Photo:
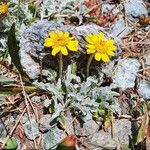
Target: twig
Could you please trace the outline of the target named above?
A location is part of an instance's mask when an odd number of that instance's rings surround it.
[[[35,137],[34,135],[34,131],[33,127],[31,123],[31,119],[30,112],[28,104],[28,98],[24,87],[21,75],[19,74],[20,79],[22,88],[24,94],[26,107],[27,107],[27,112],[28,114],[31,127],[31,129],[33,132],[32,131],[32,136]],[[35,139],[33,139],[35,148],[37,149],[37,147]]]
[[[150,68],[150,67],[146,67],[148,68],[141,69],[137,71],[140,72],[144,70],[149,70]]]

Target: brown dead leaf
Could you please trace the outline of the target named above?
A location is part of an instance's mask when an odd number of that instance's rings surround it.
[[[144,114],[141,124],[138,129],[135,137],[135,142],[134,140],[135,144],[136,145],[142,142],[142,140],[143,142],[145,138],[147,133],[149,118],[148,114],[147,113],[145,116]]]
[[[76,136],[72,135],[69,135],[63,140],[62,141],[57,147],[56,150],[75,150],[76,148],[77,143],[77,139]]]
[[[144,25],[145,26],[150,25],[150,16],[146,16],[144,15],[140,17],[139,20],[140,25]]]
[[[101,14],[100,4],[100,0],[85,0],[85,4],[87,7],[87,9],[88,7],[90,11],[89,12],[90,15],[92,16],[99,17]]]

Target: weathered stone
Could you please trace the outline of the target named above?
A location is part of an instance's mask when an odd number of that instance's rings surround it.
[[[91,136],[89,136],[88,140],[85,140],[85,141],[89,146],[90,149],[101,150],[105,149],[110,150],[116,150],[114,149],[118,146],[125,145],[129,146],[130,139],[132,139],[132,138],[131,122],[130,121],[125,119],[120,119],[122,120],[116,120],[118,121],[114,122],[114,136],[112,139],[111,134],[111,128],[108,129],[108,132],[105,132],[102,130],[98,132]]]
[[[118,63],[116,68],[114,72],[114,75],[112,76],[113,82],[111,86],[114,88],[119,87],[123,89],[124,91],[127,88],[133,88],[135,84],[135,81],[137,74],[138,71],[140,66],[140,62],[136,59],[132,59],[128,58],[129,59],[121,59]]]
[[[134,21],[138,21],[140,16],[144,15],[148,15],[148,12],[146,7],[143,1],[144,0],[128,0],[125,4],[125,13],[130,20]]]
[[[7,135],[7,130],[4,122],[0,119],[0,139],[2,139],[6,137]]]
[[[31,101],[37,103],[41,102],[41,97],[39,96],[33,96],[31,99]]]
[[[55,126],[56,127],[51,128],[48,132],[44,134],[44,140],[43,138],[44,142],[44,147],[46,150],[51,149],[51,150],[55,150],[56,147],[66,136],[65,132],[62,130],[61,130]]]
[[[53,119],[52,120],[51,115],[47,114],[48,115],[45,115],[41,118],[39,124],[40,122],[39,126],[39,130],[42,132],[45,132],[49,130],[50,130],[51,126],[52,128],[51,124],[50,124]]]
[[[146,100],[150,100],[150,81],[142,80],[141,81],[139,87],[139,94]]]
[[[23,125],[25,133],[28,139],[33,140],[39,136],[39,132],[38,125],[35,120],[36,119],[31,119],[29,122],[29,120]]]
[[[121,20],[117,20],[112,27],[112,35],[113,35],[119,38],[120,39],[128,34],[131,30],[131,29],[126,23],[124,20],[125,19],[119,19]]]
[[[92,120],[89,120],[84,123],[83,124],[82,126],[80,123],[75,124],[75,128],[74,126],[75,130],[75,134],[78,135],[83,136],[87,136],[92,135],[98,131],[99,127],[99,126],[96,122]]]

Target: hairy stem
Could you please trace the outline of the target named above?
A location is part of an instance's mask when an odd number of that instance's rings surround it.
[[[63,66],[63,61],[62,54],[63,53],[59,52],[59,78],[63,77],[62,76]]]
[[[88,60],[86,71],[87,75],[87,78],[89,76],[89,72],[91,63],[94,56],[94,54],[90,55],[90,56]]]

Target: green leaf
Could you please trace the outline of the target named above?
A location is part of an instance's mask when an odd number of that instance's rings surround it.
[[[15,32],[15,23],[13,23],[10,30],[9,29],[8,36],[8,44],[7,42],[8,46],[8,50],[13,63],[16,67],[17,69],[20,73],[21,74],[23,75],[24,74],[23,71],[20,61],[19,52],[19,46],[18,48]]]
[[[112,119],[113,115],[112,111],[111,111],[106,108],[98,108],[98,110],[94,113],[93,114],[94,119],[98,120],[103,121],[103,126],[105,131],[107,131],[107,129],[111,126],[112,122]]]
[[[16,92],[14,91],[0,91],[0,95],[5,95],[12,94],[16,94]]]
[[[13,150],[17,149],[18,144],[17,143],[17,142],[15,138],[12,138],[8,139],[8,140],[5,146],[5,148],[7,150],[11,150],[9,149]]]

